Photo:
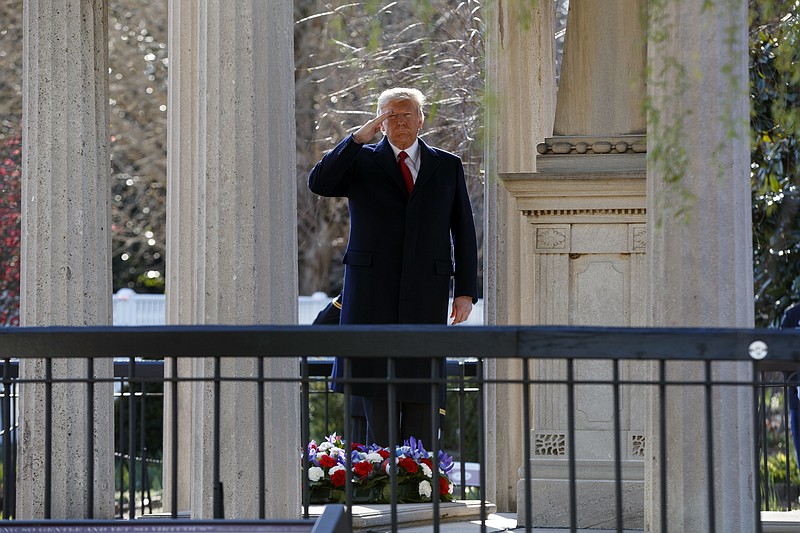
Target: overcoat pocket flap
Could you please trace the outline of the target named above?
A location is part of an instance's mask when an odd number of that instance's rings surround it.
[[[454,274],[454,269],[451,261],[437,260],[435,263],[435,271],[437,275],[445,275],[450,276]]]
[[[344,265],[365,266],[372,266],[372,253],[363,251],[348,250],[345,254],[342,261]]]

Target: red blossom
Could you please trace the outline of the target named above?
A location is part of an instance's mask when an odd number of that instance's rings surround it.
[[[399,459],[398,463],[403,469],[412,474],[418,472],[418,465],[413,459],[406,457]]]
[[[353,468],[357,476],[364,478],[368,476],[373,470],[372,465],[367,461],[362,461],[355,464]]]
[[[448,479],[444,476],[440,476],[439,479],[439,494],[441,495],[445,495],[449,494],[449,488],[450,488]]]
[[[384,459],[388,458],[390,457],[390,453],[388,450],[384,449],[379,449],[377,453]]]
[[[345,483],[346,478],[344,469],[340,469],[331,474],[331,481],[332,485],[336,487],[343,486]]]
[[[433,467],[433,464],[431,459],[427,458],[421,458],[420,461],[420,463],[427,465],[432,471]]]
[[[336,465],[337,461],[332,457],[328,455],[322,454],[324,455],[319,456],[319,461],[320,465],[324,468],[330,468]]]

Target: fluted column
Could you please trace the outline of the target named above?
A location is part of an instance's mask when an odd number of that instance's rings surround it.
[[[200,322],[197,313],[197,252],[198,180],[197,168],[198,110],[199,95],[197,91],[198,7],[196,0],[169,0],[169,35],[170,51],[167,144],[167,240],[166,311],[168,324],[195,324]],[[192,408],[191,383],[187,381],[178,384],[177,413],[173,408],[173,385],[167,384],[164,389],[163,499],[165,512],[177,511],[184,512],[190,509],[192,451],[191,440]],[[178,378],[189,378],[192,373],[192,360],[180,357],[177,362],[170,359],[165,360],[165,377],[173,377],[176,363]],[[173,502],[173,484],[177,485],[177,502]],[[177,461],[178,477],[173,480],[173,466]],[[177,457],[172,456],[174,440],[177,440]],[[177,433],[172,432],[177,417]]]
[[[295,169],[294,81],[293,66],[293,3],[289,0],[262,1],[256,0],[207,0],[199,3],[197,164],[196,269],[196,318],[207,324],[291,324],[297,321],[296,184]],[[255,383],[223,383],[218,399],[210,382],[196,383],[193,394],[192,515],[211,518],[215,457],[219,458],[225,518],[259,517],[259,440],[264,439],[266,517],[293,517],[299,514],[300,471],[298,467],[300,387],[296,384],[266,383],[263,404],[259,404],[259,389]],[[250,378],[259,376],[259,359],[225,359],[219,369],[222,376]],[[299,365],[296,359],[263,360],[265,377],[299,377]],[[194,376],[211,379],[217,370],[214,359],[196,359]],[[220,450],[214,450],[213,433],[215,400],[220,408],[221,436]]]
[[[535,172],[535,148],[552,130],[555,107],[555,3],[549,0],[530,5],[516,2],[487,2],[487,127],[485,203],[485,265],[486,323],[501,325],[531,323],[531,317],[522,310],[532,307],[533,295],[521,293],[520,273],[525,263],[519,244],[525,223],[512,198],[498,179],[503,173]],[[502,511],[516,511],[518,471],[524,457],[523,442],[525,428],[522,419],[523,399],[521,387],[488,386],[486,392],[488,462],[487,467],[487,497]],[[485,378],[490,379],[519,379],[522,374],[521,362],[504,359],[490,359],[485,362]]]
[[[648,117],[649,144],[653,147],[647,169],[648,201],[649,322],[651,326],[753,327],[753,293],[749,173],[747,3],[722,0],[711,3],[677,1],[650,3],[648,52],[652,77],[647,84],[653,107]],[[668,387],[666,394],[666,434],[658,435],[658,397],[653,393],[650,411],[651,424],[646,446],[648,483],[645,501],[649,503],[645,526],[647,531],[662,531],[662,512],[670,531],[752,531],[755,526],[753,453],[752,396],[748,388],[716,387],[712,398],[713,424],[707,428],[704,415],[705,399],[702,387]],[[673,363],[667,364],[667,380],[704,380],[705,376],[702,363]],[[714,364],[714,379],[749,382],[751,365],[745,363]],[[706,439],[713,439],[713,478],[707,475]],[[712,481],[716,524],[710,524]],[[666,509],[661,508],[662,486],[667,488]],[[660,478],[661,461],[666,461],[666,481]],[[660,456],[661,439],[665,439],[666,456]]]
[[[107,10],[104,0],[29,0],[23,4],[24,39],[22,229],[21,324],[25,326],[76,325],[111,325],[110,192],[107,120],[108,96]],[[88,385],[57,383],[52,386],[52,418],[50,427],[46,427],[45,384],[35,383],[20,386],[20,429],[16,518],[111,518],[114,514],[112,389],[110,383]],[[112,378],[112,359],[97,360],[55,359],[50,367],[54,379]],[[20,373],[23,379],[41,379],[46,376],[48,363],[43,360],[22,360]],[[48,433],[52,439],[52,452],[46,457],[45,440]],[[52,477],[47,481],[45,467],[50,464]],[[51,485],[49,495],[44,494],[47,482]]]

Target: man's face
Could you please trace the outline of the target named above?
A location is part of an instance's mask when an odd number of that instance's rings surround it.
[[[385,119],[381,125],[381,130],[388,138],[391,143],[399,149],[403,150],[411,146],[416,139],[423,122],[423,118],[414,100],[409,99],[390,101],[380,111],[392,113]]]

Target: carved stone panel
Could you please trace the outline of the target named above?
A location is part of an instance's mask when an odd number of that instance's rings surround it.
[[[571,229],[569,225],[554,225],[538,224],[534,226],[535,237],[534,244],[536,253],[570,253],[570,237]]]

